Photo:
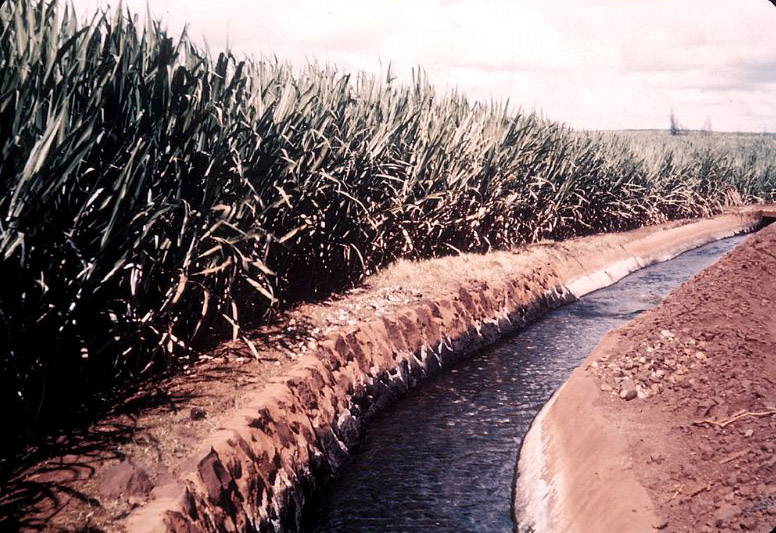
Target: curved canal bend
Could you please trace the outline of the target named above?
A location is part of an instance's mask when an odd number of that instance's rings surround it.
[[[481,351],[452,369],[420,385],[373,418],[367,426],[364,440],[351,461],[328,487],[319,504],[310,512],[308,530],[313,533],[336,532],[514,532],[511,509],[514,468],[520,443],[536,413],[607,332],[660,302],[670,291],[735,247],[745,237],[737,237],[705,245],[667,262],[654,265],[549,314],[516,335]]]

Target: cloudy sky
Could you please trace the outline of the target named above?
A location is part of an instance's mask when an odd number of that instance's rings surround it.
[[[671,108],[685,128],[701,128],[708,119],[715,131],[776,131],[776,7],[764,0],[255,0],[148,0],[153,15],[163,18],[170,30],[178,33],[186,23],[195,40],[206,39],[212,51],[222,50],[228,42],[233,51],[258,57],[274,55],[298,64],[309,59],[334,63],[345,70],[383,71],[390,62],[395,73],[407,77],[414,66],[421,65],[439,90],[455,87],[475,99],[509,98],[515,108],[532,109],[576,127],[592,129],[667,128]],[[78,9],[88,12],[96,6],[115,5],[116,0],[73,0]],[[145,11],[146,0],[123,0],[134,11]]]

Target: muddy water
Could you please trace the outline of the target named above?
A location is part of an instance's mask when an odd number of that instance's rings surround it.
[[[638,271],[614,285],[591,294],[548,315],[525,330],[477,354],[434,379],[422,384],[377,416],[368,425],[364,442],[311,515],[309,531],[316,532],[513,532],[510,506],[515,463],[520,443],[535,414],[610,329],[618,327],[641,312],[658,304],[671,290],[739,244],[742,236],[717,242],[686,253],[673,260]]]

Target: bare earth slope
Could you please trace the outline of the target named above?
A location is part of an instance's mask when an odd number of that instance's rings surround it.
[[[729,255],[676,290],[663,304],[610,335],[574,374],[536,421],[520,457],[517,508],[536,521],[537,530],[570,531],[771,531],[776,524],[776,224],[761,231]],[[537,504],[535,487],[527,484],[536,468],[537,457],[544,468],[539,481],[546,489],[544,504]]]

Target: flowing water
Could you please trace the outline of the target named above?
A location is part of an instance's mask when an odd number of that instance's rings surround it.
[[[713,243],[686,253],[670,261],[643,269],[614,284],[553,312],[516,335],[487,348],[413,390],[371,420],[353,460],[328,487],[318,506],[312,511],[309,530],[316,533],[415,532],[513,532],[511,513],[512,491],[515,464],[521,441],[540,408],[598,343],[605,333],[659,303],[670,291],[735,247],[744,237],[737,237]]]

